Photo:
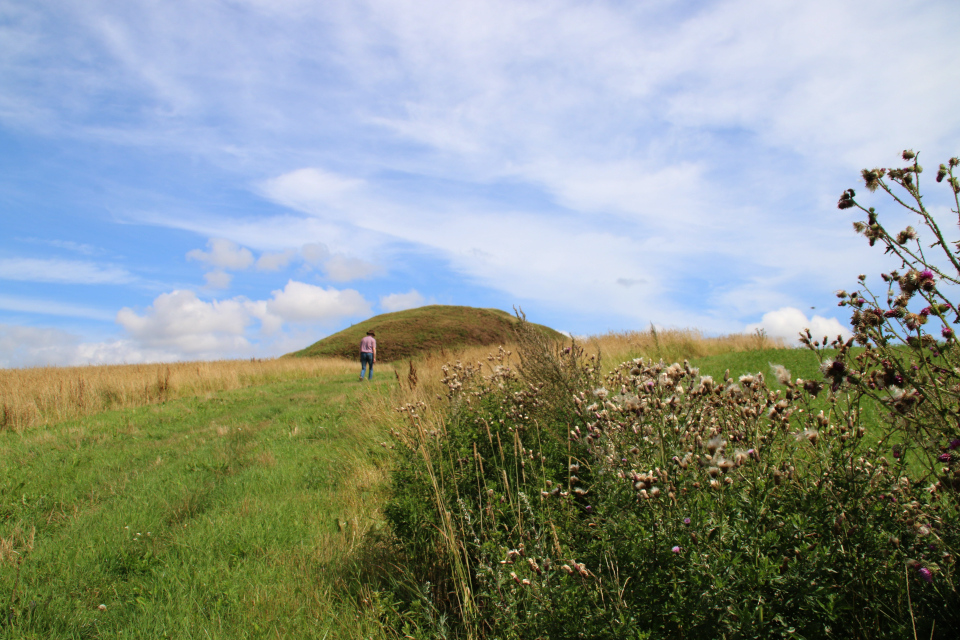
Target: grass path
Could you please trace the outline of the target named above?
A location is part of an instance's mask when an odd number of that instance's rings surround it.
[[[355,578],[363,537],[376,523],[388,458],[376,426],[361,424],[356,406],[364,397],[384,392],[391,383],[380,369],[380,381],[359,385],[352,375],[278,383],[131,410],[104,413],[76,421],[14,433],[0,432],[0,600],[8,613],[0,623],[0,638],[334,638],[377,637],[381,634],[372,614],[361,613],[353,603],[361,582]]]

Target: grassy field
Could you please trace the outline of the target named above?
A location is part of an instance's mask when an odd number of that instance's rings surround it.
[[[441,424],[446,405],[443,366],[449,358],[489,371],[491,347],[465,347],[450,353],[421,356],[414,376],[404,367],[379,366],[374,384],[357,383],[354,363],[331,359],[280,359],[275,361],[4,371],[3,404],[47,406],[29,426],[0,428],[0,595],[9,614],[0,624],[0,638],[366,638],[403,636],[402,621],[382,590],[384,570],[397,582],[415,576],[417,570],[397,565],[380,510],[385,501],[393,452],[381,445],[400,422],[395,407],[412,403]],[[707,338],[693,331],[614,333],[585,341],[586,349],[602,351],[604,367],[636,356],[689,359],[706,374],[769,372],[769,361],[787,366],[795,376],[812,376],[818,367],[811,351],[785,350],[757,335]],[[94,399],[111,397],[114,405],[95,404]]]
[[[379,637],[380,629],[375,613],[366,614],[355,604],[364,599],[362,568],[381,565],[367,539],[377,522],[387,458],[378,425],[362,421],[363,407],[395,386],[392,375],[360,385],[351,373],[272,383],[133,409],[108,412],[19,433],[0,431],[0,558],[0,595],[10,614],[0,625],[2,638],[340,638]]]

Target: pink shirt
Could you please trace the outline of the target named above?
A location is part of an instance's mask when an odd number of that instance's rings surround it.
[[[376,341],[374,337],[368,335],[361,339],[360,348],[361,353],[374,353],[376,348]]]

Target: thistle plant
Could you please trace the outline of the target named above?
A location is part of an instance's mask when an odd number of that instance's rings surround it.
[[[917,153],[906,149],[902,154],[904,167],[864,169],[861,176],[868,191],[882,193],[915,218],[915,226],[889,230],[875,207],[860,204],[853,189],[845,190],[838,203],[840,209],[857,208],[867,219],[854,222],[854,230],[895,258],[895,269],[880,275],[884,286],[876,291],[868,285],[866,275],[860,275],[858,287],[852,292],[838,291],[839,305],[850,309],[853,337],[845,343],[835,341],[839,356],[824,362],[823,370],[834,390],[843,387],[886,404],[889,419],[884,437],[900,458],[907,455],[924,469],[925,475],[938,476],[940,489],[960,490],[960,427],[960,357],[954,325],[960,322],[954,298],[960,281],[960,237],[951,239],[945,233],[960,229],[960,181],[955,173],[960,161],[955,157],[939,167],[935,182],[945,187],[953,203],[948,220],[939,220],[920,192],[922,168]],[[809,335],[802,339],[810,348],[820,348]]]
[[[960,321],[949,295],[960,282],[960,243],[951,242],[920,194],[917,154],[904,152],[905,168],[864,171],[866,185],[914,213],[929,242],[914,227],[888,233],[875,209],[861,207],[853,190],[844,191],[839,207],[867,214],[854,228],[898,259],[897,269],[883,274],[884,289],[874,294],[863,275],[855,292],[839,292],[840,304],[852,310],[853,338],[801,336],[821,361],[816,379],[800,379],[773,362],[769,371],[709,377],[688,363],[638,358],[601,373],[598,356],[543,341],[519,317],[519,367],[503,352],[475,364],[456,363],[443,369],[446,396],[436,396],[445,409],[425,423],[426,406],[405,405],[409,429],[396,433],[402,462],[394,476],[395,495],[385,511],[404,549],[446,596],[435,603],[468,637],[539,638],[625,637],[690,638],[790,637],[801,638],[953,638],[960,625],[957,556],[960,551],[960,354],[952,325]],[[953,159],[937,173],[950,190],[960,218],[960,192]],[[870,403],[881,407],[882,425],[863,418]]]

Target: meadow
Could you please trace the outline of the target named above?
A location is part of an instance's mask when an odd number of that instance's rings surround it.
[[[487,361],[491,348],[477,347],[424,355],[401,365],[379,366],[373,385],[356,383],[356,363],[330,358],[4,370],[2,401],[9,419],[0,430],[0,597],[6,606],[0,638],[126,638],[396,637],[431,620],[417,571],[396,561],[398,550],[381,511],[388,497],[393,456],[390,429],[404,428],[396,407],[429,399],[432,411],[445,411],[443,371],[449,359]],[[655,337],[649,331],[594,337],[591,343],[615,360],[664,349],[691,356],[719,351],[755,348],[755,336],[705,338],[696,331],[666,331]]]
[[[316,363],[311,376],[256,384],[242,389],[213,390],[209,381],[193,395],[139,407],[90,413],[82,417],[0,431],[0,598],[4,604],[0,638],[337,638],[382,637],[379,617],[358,605],[365,597],[367,566],[381,566],[371,534],[384,525],[379,515],[389,463],[377,424],[361,419],[366,404],[388,389],[389,378],[360,387],[339,362]],[[238,362],[231,377],[228,362],[215,365],[225,387],[250,373],[250,362]],[[41,374],[75,379],[76,370],[45,369]],[[124,369],[113,368],[101,379],[117,386]],[[135,387],[144,369],[130,366],[131,386]],[[201,365],[182,365],[181,372]]]
[[[848,188],[837,207],[858,209],[868,218],[853,228],[901,262],[874,292],[860,274],[856,290],[836,293],[850,314],[851,338],[800,334],[801,349],[788,349],[762,334],[713,338],[693,330],[626,332],[562,342],[518,314],[512,344],[424,353],[381,369],[375,385],[356,382],[356,364],[325,359],[259,363],[222,364],[219,387],[190,374],[174,384],[173,368],[119,368],[115,377],[65,370],[5,372],[0,440],[3,510],[0,525],[0,591],[7,599],[3,637],[188,637],[591,638],[955,638],[960,625],[960,428],[960,348],[952,324],[960,324],[957,306],[945,296],[960,284],[960,262],[919,195],[916,155],[907,150],[905,168],[863,170],[867,189],[884,191],[916,215],[937,241],[924,246],[914,228],[888,232],[875,209],[862,207]],[[952,189],[960,217],[960,160],[953,158],[936,175]]]

